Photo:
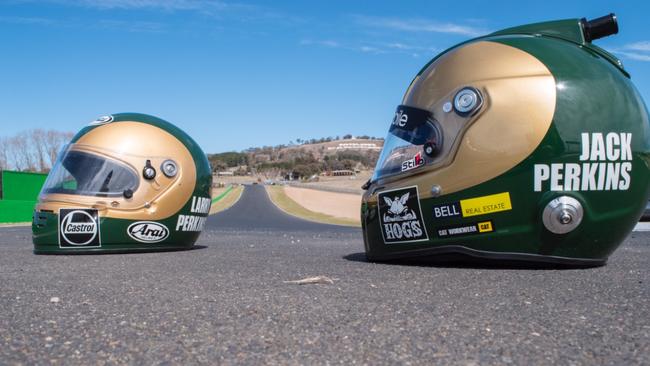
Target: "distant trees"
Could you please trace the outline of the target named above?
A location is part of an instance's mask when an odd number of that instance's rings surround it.
[[[242,166],[248,166],[249,162],[249,154],[242,152],[223,152],[225,153],[212,154],[208,154],[207,156],[210,163],[213,171],[217,172],[227,170],[228,168],[232,168]],[[241,174],[241,169],[236,172]],[[242,173],[246,175],[246,170]]]
[[[41,172],[48,172],[53,166],[62,147],[72,139],[74,133],[51,130],[34,129],[22,132],[12,137],[0,137],[0,170],[7,169],[22,171]]]
[[[287,143],[274,146],[252,147],[240,152],[228,152],[217,154],[207,154],[214,172],[230,170],[236,175],[251,172],[257,173],[267,177],[290,176],[305,178],[324,172],[339,170],[370,169],[374,167],[379,155],[379,151],[375,149],[361,149],[355,150],[351,148],[338,148],[338,143],[327,144],[341,139],[340,136],[306,139],[298,138]],[[366,135],[355,137],[349,133],[342,136],[345,141],[351,139],[374,140],[383,140]]]

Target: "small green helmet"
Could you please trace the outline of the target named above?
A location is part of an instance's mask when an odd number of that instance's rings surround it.
[[[207,157],[196,142],[184,132],[170,123],[148,115],[127,113],[101,117],[83,128],[61,152],[40,193],[32,224],[34,252],[40,254],[100,253],[184,249],[191,248],[201,233],[210,210],[212,177]]]
[[[650,193],[650,127],[647,109],[620,61],[590,41],[618,32],[616,17],[612,14],[595,20],[575,19],[539,23],[507,29],[454,46],[435,57],[413,80],[395,114],[373,176],[365,186],[361,212],[366,254],[370,260],[412,259],[433,261],[467,259],[538,262],[576,266],[602,265],[633,229],[644,209]]]

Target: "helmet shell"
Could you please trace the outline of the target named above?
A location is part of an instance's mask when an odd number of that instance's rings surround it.
[[[61,153],[42,190],[34,214],[32,228],[35,253],[59,254],[166,250],[191,248],[199,236],[209,212],[212,180],[211,171],[207,158],[197,143],[187,134],[169,122],[146,114],[124,113],[101,118],[85,127],[75,135],[66,149]]]
[[[449,253],[487,259],[533,261],[579,265],[602,265],[631,231],[641,215],[650,194],[650,126],[647,108],[618,60],[580,37],[578,19],[515,28],[463,43],[436,56],[413,80],[401,104],[430,112],[443,131],[444,143],[443,154],[427,165],[391,176],[375,177],[362,199],[362,221],[366,253],[370,260],[409,258],[447,259]],[[544,222],[544,211],[551,202],[562,197],[574,198],[582,209],[580,217],[571,216],[573,229],[565,233],[552,232]],[[475,114],[463,117],[448,107],[457,92],[466,87],[476,88],[483,98],[483,104]],[[397,198],[413,213],[402,217],[417,217],[398,229],[392,219],[399,221],[392,206]],[[386,239],[396,237],[395,228],[403,235],[399,240]]]

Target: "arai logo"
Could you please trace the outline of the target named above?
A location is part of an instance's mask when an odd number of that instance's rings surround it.
[[[68,247],[100,247],[99,226],[98,213],[96,209],[60,209],[59,214],[60,223],[59,228],[59,244],[61,248]]]
[[[127,232],[130,237],[137,241],[145,243],[156,243],[165,240],[169,236],[169,232],[168,228],[164,225],[159,223],[148,221],[140,221],[132,224],[128,227]]]

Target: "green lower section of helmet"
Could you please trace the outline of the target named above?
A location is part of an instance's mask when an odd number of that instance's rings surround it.
[[[44,212],[35,213],[32,225],[34,250],[35,254],[79,254],[141,252],[191,249],[198,238],[203,224],[197,220],[196,224],[186,225],[183,229],[183,222],[179,225],[178,216],[174,216],[168,219],[154,222],[144,221],[138,227],[138,222],[127,220],[100,217],[96,237],[87,244],[79,245],[81,243],[69,244],[75,238],[65,238],[60,234],[61,223],[57,214]],[[156,234],[144,236],[138,233],[142,234],[148,229]],[[145,240],[140,241],[135,239],[136,235]],[[180,231],[184,229],[197,231]],[[202,217],[203,221],[208,217]],[[82,243],[88,241],[83,239]]]
[[[531,194],[530,189],[532,178],[529,164],[523,164],[499,178],[464,191],[439,197],[419,200],[427,239],[423,241],[386,243],[379,210],[376,204],[367,203],[362,206],[362,223],[367,256],[370,260],[413,259],[451,259],[444,254],[455,253],[486,260],[539,262],[573,265],[599,265],[605,263],[608,257],[628,235],[635,225],[634,217],[638,219],[645,207],[647,200],[626,201],[626,194],[619,197],[627,204],[614,207],[607,192],[546,192]],[[543,223],[543,214],[545,206],[554,199],[562,196],[569,196],[579,200],[584,210],[583,222],[567,234],[555,234],[546,229]],[[487,214],[463,217],[463,203],[504,193],[508,193],[511,208]],[[641,192],[630,192],[629,197],[639,196],[648,197],[647,183]],[[452,217],[436,217],[436,210],[454,214],[461,213]],[[517,188],[504,192],[504,186]],[[631,178],[645,179],[639,176]]]

